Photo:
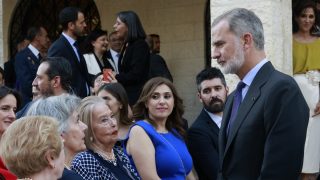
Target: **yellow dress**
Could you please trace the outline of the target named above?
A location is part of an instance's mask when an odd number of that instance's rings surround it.
[[[320,38],[318,38],[318,39],[310,43],[301,43],[293,39],[293,74],[297,74],[306,73],[307,71],[314,70],[320,70]]]
[[[304,158],[302,172],[305,173],[315,173],[319,172],[320,164],[320,115],[312,117],[315,107],[319,99],[319,82],[312,82],[310,77],[308,78],[307,74],[309,73],[308,71],[316,70],[320,70],[320,38],[310,43],[300,43],[293,39],[293,68],[294,78],[298,84],[305,98],[310,109],[310,115],[305,145],[304,154]]]

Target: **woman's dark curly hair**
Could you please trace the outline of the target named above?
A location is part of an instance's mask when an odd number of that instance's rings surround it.
[[[6,96],[10,94],[11,94],[15,97],[17,104],[17,112],[21,107],[21,98],[20,94],[16,91],[12,89],[2,85],[1,87],[0,85],[0,101]]]
[[[297,32],[299,29],[298,23],[296,22],[295,18],[299,17],[307,8],[312,8],[314,12],[315,18],[315,23],[310,32],[311,34],[314,30],[315,32],[315,24],[316,26],[319,22],[319,19],[317,11],[315,2],[310,0],[304,0],[306,1],[301,1],[298,3],[296,5],[293,9],[292,24],[293,22],[293,33]]]
[[[184,125],[182,118],[183,112],[184,114],[183,100],[179,97],[175,87],[174,86],[172,82],[165,78],[161,77],[156,77],[151,79],[144,85],[144,86],[140,96],[136,104],[134,105],[133,110],[133,119],[137,121],[142,120],[146,120],[155,127],[156,127],[156,125],[154,121],[149,117],[148,108],[147,110],[146,105],[149,99],[150,99],[156,88],[163,84],[168,86],[171,90],[173,95],[174,101],[174,105],[172,113],[171,113],[167,119],[166,124],[166,128],[170,131],[174,133],[173,129],[176,129],[180,136],[184,137],[185,139],[185,131],[183,127]]]

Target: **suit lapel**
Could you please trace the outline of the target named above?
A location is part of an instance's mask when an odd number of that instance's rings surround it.
[[[222,120],[221,125],[219,136],[219,139],[221,146],[219,146],[219,151],[221,152],[225,152],[226,142],[226,133],[228,121],[227,121],[230,117],[231,114],[232,104],[234,96],[234,92],[228,96],[228,97],[226,102]]]
[[[229,133],[228,138],[225,138],[227,144],[226,144],[224,152],[224,156],[225,156],[227,152],[239,129],[250,111],[255,103],[259,98],[261,93],[261,88],[269,78],[270,74],[274,69],[270,62],[265,63],[258,72],[256,76],[250,86],[249,89],[238,110],[238,112],[242,112],[237,115],[237,116]],[[227,116],[226,117],[227,119],[230,115],[230,111],[232,107],[232,103],[231,106],[229,103],[228,107],[229,107]],[[227,122],[224,122],[224,129],[225,131],[226,127]]]
[[[73,58],[72,58],[74,62],[78,65],[79,65],[80,68],[80,63],[79,63],[77,55],[76,55],[72,46],[68,41],[62,34],[60,37],[64,42],[64,43],[68,49],[69,52],[73,52],[72,53]],[[81,56],[82,56],[82,54],[78,55]],[[81,57],[80,58],[81,60]]]
[[[30,62],[31,60],[31,62],[33,65],[38,64],[39,66],[40,62],[41,61],[37,58],[39,57],[36,57],[28,47],[26,47],[27,51],[27,57]]]
[[[201,119],[203,119],[209,127],[213,133],[214,132],[217,135],[219,135],[219,128],[216,124],[211,118],[207,112],[203,109],[200,115]]]

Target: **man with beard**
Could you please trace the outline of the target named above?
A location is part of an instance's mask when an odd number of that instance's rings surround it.
[[[264,38],[262,22],[252,11],[242,8],[236,8],[225,13],[216,18],[212,24],[212,56],[220,65],[224,73],[229,73],[236,74],[241,80],[234,92],[230,94],[225,106],[219,136],[219,172],[218,179],[239,180],[237,179],[256,180],[264,180],[265,179],[280,180],[298,179],[301,172],[304,149],[304,145],[309,116],[309,109],[303,96],[297,84],[293,78],[276,70],[266,58],[264,47]]]
[[[228,92],[228,87],[226,86],[226,82],[224,76],[220,70],[216,68],[208,68],[203,70],[197,75],[196,80],[198,91],[198,96],[200,101],[204,107],[192,126],[188,131],[188,145],[194,164],[197,173],[200,180],[207,179],[213,180],[217,179],[218,169],[219,165],[218,154],[218,138],[224,106]]]
[[[17,119],[23,117],[29,108],[32,103],[39,98],[43,97],[56,96],[66,93],[73,93],[71,86],[72,71],[70,70],[72,69],[69,61],[64,58],[60,57],[45,57],[41,63],[37,71],[36,76],[32,83],[34,93],[37,93],[37,96],[34,97],[33,101],[29,102],[23,109],[16,113]]]
[[[67,59],[70,63],[72,68],[72,78],[71,85],[76,95],[82,97],[82,98],[88,96],[90,93],[89,88],[90,80],[86,64],[82,54],[79,49],[79,43],[77,40],[84,34],[86,25],[85,20],[84,14],[78,8],[74,7],[66,7],[60,12],[59,17],[59,21],[62,26],[63,31],[59,39],[54,42],[49,49],[48,54],[49,57],[63,57]]]

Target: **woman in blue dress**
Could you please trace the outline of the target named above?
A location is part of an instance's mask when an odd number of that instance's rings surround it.
[[[148,81],[143,88],[141,95],[133,109],[133,114],[134,118],[137,122],[131,127],[128,138],[125,142],[125,150],[126,152],[134,163],[142,179],[155,179],[169,180],[190,179],[194,179],[194,176],[192,172],[192,160],[184,141],[185,132],[183,128],[183,123],[182,119],[183,109],[182,101],[172,83],[166,79],[159,76]]]

